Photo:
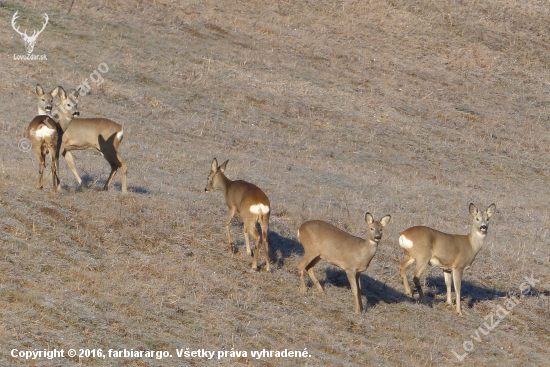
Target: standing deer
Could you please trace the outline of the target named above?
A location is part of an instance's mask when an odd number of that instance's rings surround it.
[[[71,152],[73,150],[95,149],[99,151],[111,166],[111,171],[103,190],[108,190],[108,189],[116,173],[120,168],[122,175],[122,193],[127,193],[127,165],[120,155],[118,151],[119,146],[123,138],[123,128],[120,124],[105,118],[68,118],[66,114],[61,114],[59,122],[63,130],[62,143],[61,141],[60,151],[81,187],[82,180],[77,172]],[[72,98],[70,97],[59,105],[61,111],[66,108],[64,104]],[[60,93],[66,94],[62,87],[59,87]]]
[[[51,113],[53,105],[53,101],[55,97],[58,93],[58,88],[54,88],[50,93],[45,93],[42,87],[38,83],[36,86],[36,91],[38,103],[38,115],[48,115]]]
[[[363,310],[361,295],[361,289],[360,274],[367,269],[377,250],[378,245],[382,237],[383,227],[389,223],[391,216],[387,215],[375,222],[373,216],[367,212],[364,218],[368,225],[368,231],[366,240],[349,234],[326,222],[318,220],[309,221],[302,224],[298,231],[298,238],[305,251],[303,258],[297,266],[300,276],[302,292],[307,292],[304,277],[304,269],[308,272],[310,278],[320,291],[324,294],[324,290],[314,274],[313,267],[322,259],[341,268],[346,272],[355,300],[355,311],[359,313]]]
[[[231,238],[229,226],[232,219],[236,213],[240,214],[244,223],[244,234],[246,245],[247,254],[252,255],[248,235],[249,233],[254,237],[255,247],[252,269],[257,271],[257,261],[260,248],[260,235],[256,228],[256,223],[259,223],[262,231],[261,237],[264,247],[266,262],[266,271],[270,272],[270,266],[269,251],[267,239],[270,213],[270,201],[264,192],[256,186],[248,182],[241,180],[237,180],[233,181],[227,178],[224,173],[228,160],[219,166],[215,157],[211,165],[211,171],[208,177],[207,185],[204,191],[222,191],[224,195],[229,210],[225,224],[229,245],[232,252],[234,252],[234,245]]]
[[[61,141],[63,133],[62,127],[54,117],[46,114],[37,116],[30,123],[25,133],[31,144],[32,150],[39,163],[39,176],[37,188],[42,190],[43,184],[43,174],[45,166],[45,156],[49,153],[51,157],[51,164],[53,192],[55,194],[60,185],[58,164]],[[64,107],[59,112],[63,118],[69,121],[75,116],[79,114],[76,104],[67,97],[63,89],[58,87],[50,93],[53,100],[54,91],[56,95],[58,88],[63,92],[59,94]],[[39,100],[39,112],[41,107],[41,100]]]
[[[412,296],[405,271],[410,265],[416,261],[416,265],[413,280],[418,291],[420,299],[424,302],[424,296],[419,279],[428,264],[443,269],[447,292],[446,303],[452,305],[451,292],[451,277],[453,281],[456,295],[456,312],[462,316],[460,299],[461,281],[463,271],[470,267],[476,256],[481,249],[487,233],[489,218],[496,212],[496,207],[493,203],[484,211],[478,210],[474,204],[470,202],[469,211],[473,218],[473,225],[470,233],[466,235],[447,234],[427,227],[417,226],[408,229],[401,233],[398,244],[404,249],[406,256],[399,267],[406,294]]]

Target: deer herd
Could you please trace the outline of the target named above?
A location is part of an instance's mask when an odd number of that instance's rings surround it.
[[[70,96],[60,85],[49,93],[45,93],[41,85],[36,85],[36,92],[38,99],[38,115],[31,122],[25,132],[25,137],[30,141],[32,150],[39,163],[39,176],[37,188],[42,190],[43,184],[43,173],[45,166],[45,156],[49,153],[51,157],[51,165],[54,195],[60,186],[58,161],[60,154],[64,157],[69,167],[75,176],[80,187],[82,181],[76,169],[71,152],[73,150],[95,149],[99,151],[111,166],[111,172],[103,190],[108,189],[116,173],[120,169],[122,176],[122,192],[127,193],[127,185],[126,178],[127,166],[117,150],[123,138],[123,128],[120,124],[105,118],[74,118],[80,115],[76,103],[78,91],[73,92]],[[55,110],[53,110],[53,101],[56,96],[60,97],[60,102]]]
[[[42,189],[46,155],[50,153],[53,191],[54,195],[60,187],[58,159],[61,153],[80,185],[82,181],[77,171],[71,154],[71,150],[97,149],[111,166],[111,171],[103,190],[108,189],[116,173],[120,170],[122,175],[121,192],[127,193],[126,171],[128,166],[117,151],[123,138],[123,129],[120,124],[105,118],[74,118],[80,114],[77,107],[75,92],[70,95],[60,86],[47,93],[37,84],[36,91],[38,98],[38,115],[30,123],[25,133],[31,144],[32,150],[39,163],[39,176],[37,188]],[[416,262],[413,279],[420,301],[425,302],[424,293],[419,279],[429,264],[442,270],[446,286],[446,302],[452,306],[451,288],[454,284],[456,312],[462,316],[460,297],[462,276],[465,269],[469,268],[480,250],[487,234],[489,219],[497,210],[494,203],[482,211],[471,203],[468,208],[473,220],[471,232],[465,235],[449,234],[424,226],[414,226],[403,231],[399,237],[399,245],[404,251],[405,257],[398,268],[406,295],[413,297],[406,273],[409,266]],[[376,253],[385,226],[389,224],[391,216],[387,215],[376,221],[368,211],[364,217],[367,224],[367,239],[356,237],[324,221],[314,220],[303,222],[298,231],[298,239],[304,249],[304,254],[297,267],[300,275],[301,291],[305,293],[307,289],[304,274],[305,269],[310,279],[320,292],[325,293],[313,271],[314,266],[322,259],[344,270],[349,281],[354,298],[356,312],[363,311],[360,274],[366,270]],[[268,234],[271,206],[268,196],[254,184],[241,180],[231,180],[224,175],[228,160],[221,164],[214,157],[204,191],[222,191],[228,208],[228,214],[224,224],[231,253],[236,251],[230,233],[230,222],[237,212],[243,220],[244,236],[247,254],[253,256],[252,269],[258,270],[258,255],[262,243],[266,259],[265,270],[270,272]],[[250,248],[249,235],[254,239],[254,252]],[[60,102],[54,110],[54,100],[58,95]],[[259,223],[261,234],[257,229]]]

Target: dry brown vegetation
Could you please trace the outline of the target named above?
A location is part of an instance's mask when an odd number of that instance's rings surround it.
[[[463,366],[540,366],[548,363],[550,344],[549,166],[550,152],[549,6],[546,0],[497,0],[245,1],[74,1],[47,1],[0,1],[0,46],[3,58],[0,68],[0,196],[0,365],[60,366],[70,364],[127,366],[232,365],[437,366],[458,364],[452,349],[459,353],[492,311],[514,294],[527,275],[540,281],[489,335],[480,334]],[[74,154],[86,186],[80,192],[63,158],[60,163],[63,188],[57,195],[35,189],[38,166],[31,153],[19,150],[17,144],[36,111],[34,86],[76,88],[102,61],[110,67],[104,82],[79,101],[82,117],[103,116],[125,125],[125,139],[120,149],[128,163],[128,196],[121,195],[118,175],[110,192],[100,191],[111,168],[92,150]],[[426,287],[432,308],[405,298],[397,269],[403,254],[397,243],[398,233],[413,225],[426,225],[453,233],[469,232],[468,202],[485,207],[493,202],[498,206],[484,247],[462,281],[463,318],[445,303],[442,271],[428,269]],[[368,297],[366,313],[354,315],[352,294],[344,272],[323,262],[315,269],[328,294],[321,297],[313,288],[301,295],[296,267],[302,253],[295,231],[304,220],[324,219],[355,235],[365,236],[364,212],[377,216],[393,215],[369,269],[362,275],[363,295]],[[212,158],[229,159],[227,177],[252,181],[266,192],[273,206],[269,236],[273,272],[251,272],[239,221],[231,228],[239,249],[233,256],[227,249],[223,224],[227,209],[220,193],[203,193]],[[308,350],[311,358],[162,359],[67,359],[24,361],[9,357],[12,350],[88,348],[150,350],[254,350]],[[25,53],[23,42],[9,23],[19,9],[21,29],[40,24],[44,11],[50,19],[33,52],[48,55],[48,61],[14,61],[12,55]]]

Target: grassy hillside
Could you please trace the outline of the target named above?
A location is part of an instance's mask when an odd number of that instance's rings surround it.
[[[549,5],[543,0],[416,1],[406,0],[265,2],[261,1],[45,1],[0,1],[0,112],[0,341],[0,365],[177,366],[227,365],[288,366],[301,365],[368,366],[540,366],[548,363],[550,343],[550,215],[549,163],[550,153]],[[101,191],[111,169],[99,153],[88,150],[73,154],[85,185],[81,191],[63,158],[60,162],[63,189],[54,197],[46,174],[44,191],[37,190],[38,164],[32,153],[17,148],[23,132],[36,113],[35,86],[75,88],[87,81],[91,89],[79,102],[81,117],[104,116],[125,125],[121,153],[128,163],[128,195],[122,195],[118,175],[110,192]],[[397,241],[400,232],[413,225],[426,225],[452,233],[467,233],[472,223],[467,208],[471,201],[484,208],[493,202],[498,206],[484,246],[462,281],[463,318],[444,302],[445,286],[440,270],[429,268],[425,275],[429,306],[404,296],[398,266],[404,255]],[[302,221],[321,218],[355,235],[366,236],[365,211],[377,218],[392,214],[375,258],[361,278],[368,309],[360,315],[353,314],[353,297],[344,272],[322,261],[315,270],[327,293],[324,297],[310,286],[307,294],[300,293],[296,268],[303,251],[295,235]],[[229,159],[226,176],[251,181],[267,192],[272,204],[269,238],[273,272],[265,273],[262,250],[260,272],[251,272],[239,218],[230,227],[238,248],[235,254],[228,252],[224,224],[227,209],[222,194],[203,192],[212,158]],[[56,349],[167,351],[172,358],[65,358],[26,360],[9,356],[12,351]],[[39,28],[43,12],[50,18],[32,53],[47,56],[47,61],[14,60],[13,54],[25,54],[24,43],[9,24],[16,10],[21,31]],[[253,357],[250,351],[308,351],[309,358]],[[516,298],[517,304],[485,335],[492,314]],[[215,357],[177,358],[175,349],[216,351]],[[247,351],[247,356],[218,358],[217,351]],[[526,276],[537,281],[535,287],[518,297]],[[106,65],[101,82],[92,82],[90,74]],[[466,357],[460,364],[454,353]]]

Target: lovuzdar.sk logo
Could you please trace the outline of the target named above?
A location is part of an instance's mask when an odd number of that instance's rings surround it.
[[[47,55],[35,55],[32,53],[36,44],[38,36],[42,33],[48,23],[49,18],[47,14],[44,14],[43,18],[44,20],[42,27],[43,28],[39,30],[33,30],[33,34],[28,36],[26,28],[24,32],[19,31],[19,26],[16,25],[16,21],[18,17],[18,11],[16,11],[12,18],[11,24],[13,28],[22,38],[25,44],[27,54],[14,54],[14,60],[47,60]]]

